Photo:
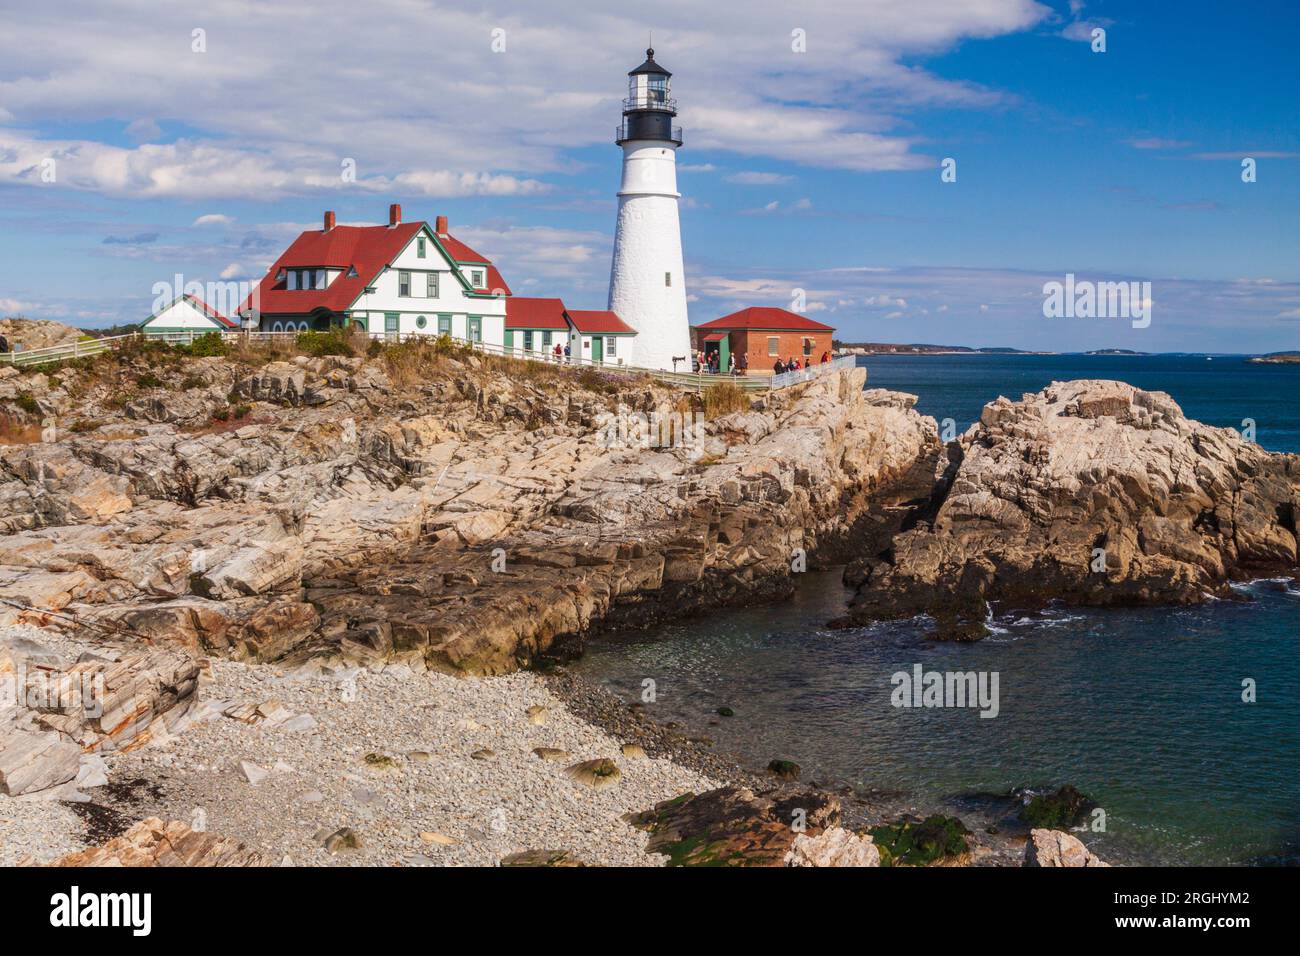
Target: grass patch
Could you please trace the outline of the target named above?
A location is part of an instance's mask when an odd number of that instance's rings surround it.
[[[748,410],[752,402],[744,389],[733,382],[722,382],[709,386],[703,393],[704,412],[707,419],[711,419],[734,412]]]
[[[40,406],[32,394],[26,391],[22,391],[17,393],[13,400],[14,405],[27,414],[36,415],[40,414]]]
[[[301,354],[317,357],[332,356],[353,357],[356,353],[355,338],[350,331],[338,328],[322,332],[311,331],[298,334],[295,339],[295,345]]]

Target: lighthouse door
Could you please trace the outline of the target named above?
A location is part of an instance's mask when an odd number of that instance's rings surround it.
[[[592,351],[591,356],[593,364],[599,364],[603,363],[603,337],[599,336],[593,336],[592,340]]]

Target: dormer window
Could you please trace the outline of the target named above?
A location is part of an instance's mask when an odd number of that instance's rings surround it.
[[[471,271],[471,283],[474,288],[482,288],[485,283],[484,274],[483,270],[476,269]]]

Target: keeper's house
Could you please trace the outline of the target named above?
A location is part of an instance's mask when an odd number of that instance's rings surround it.
[[[750,307],[692,328],[692,345],[696,352],[703,351],[708,355],[715,351],[719,352],[719,368],[726,370],[731,356],[735,355],[739,364],[741,355],[747,356],[749,372],[771,371],[777,359],[784,361],[796,356],[805,366],[810,359],[817,364],[823,353],[831,350],[835,328],[783,309],[766,307]]]
[[[426,222],[402,223],[400,205],[391,205],[388,226],[338,226],[333,212],[324,213],[323,230],[303,232],[278,259],[239,310],[244,327],[266,332],[288,332],[358,327],[375,336],[447,335],[523,356],[554,359],[557,344],[562,358],[567,346],[572,361],[633,365],[636,332],[611,311],[568,311],[560,298],[515,297],[492,262],[449,234],[446,216],[437,217],[433,228]]]
[[[446,217],[437,217],[434,227],[423,221],[402,223],[400,205],[392,204],[387,226],[338,226],[333,212],[325,212],[323,230],[303,232],[284,252],[239,311],[245,326],[268,332],[319,330],[357,326],[372,334],[446,334],[472,342],[504,343],[506,304],[512,293],[491,261],[450,235]]]

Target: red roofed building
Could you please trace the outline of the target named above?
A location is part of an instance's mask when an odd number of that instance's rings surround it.
[[[569,360],[609,364],[633,364],[633,344],[637,333],[611,311],[567,310],[560,298],[511,297],[508,301],[504,344],[507,350],[517,354],[545,354],[553,357],[555,346],[559,345],[563,357],[565,347],[569,347]]]
[[[744,355],[750,374],[771,372],[778,358],[783,362],[793,357],[803,365],[819,363],[823,354],[831,351],[834,328],[788,310],[766,307],[750,307],[692,328],[692,346],[698,352],[719,352],[719,368],[727,371],[730,358],[734,354],[738,364]]]
[[[239,311],[246,324],[263,331],[288,331],[358,326],[373,334],[448,334],[460,339],[502,343],[510,289],[492,262],[449,234],[446,217],[438,217],[434,226],[422,221],[402,223],[400,205],[391,205],[387,226],[338,226],[333,212],[325,212],[322,229],[303,232],[278,259]]]
[[[141,331],[146,335],[164,336],[174,339],[178,336],[205,334],[211,332],[224,332],[238,329],[238,324],[193,294],[186,293],[168,302],[164,301],[157,302],[155,312],[141,324]]]
[[[568,310],[569,321],[574,330],[575,342],[580,339],[581,357],[585,360],[608,364],[635,365],[636,331],[621,319],[615,312],[607,310]]]

